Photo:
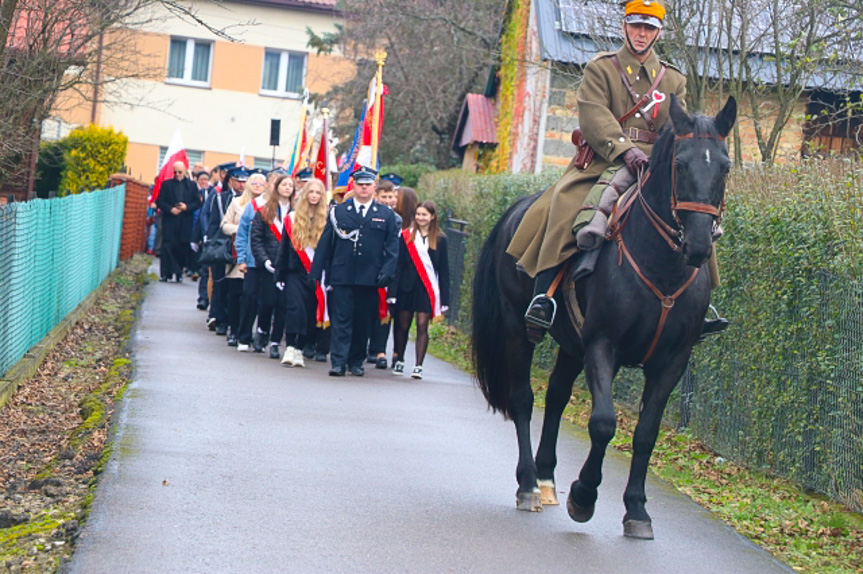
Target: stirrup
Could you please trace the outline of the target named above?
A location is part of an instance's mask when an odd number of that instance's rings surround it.
[[[526,323],[548,330],[552,325],[556,316],[557,306],[557,302],[553,297],[549,297],[545,294],[537,294],[532,299],[524,316]],[[547,321],[545,321],[530,314],[530,312],[534,305],[539,299],[544,299],[551,302],[552,308],[551,318]]]

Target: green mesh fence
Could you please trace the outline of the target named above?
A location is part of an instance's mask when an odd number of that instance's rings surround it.
[[[125,184],[114,188],[47,200],[39,199],[0,207],[0,377],[4,374],[100,284],[117,265],[124,208]]]

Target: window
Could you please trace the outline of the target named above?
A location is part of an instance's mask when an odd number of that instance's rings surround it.
[[[283,96],[299,96],[303,93],[306,61],[306,55],[302,53],[270,50],[266,50],[264,57],[261,92],[265,94]]]
[[[254,160],[253,167],[257,169],[258,168],[269,170],[273,168],[273,162],[271,158],[260,157],[255,157]]]
[[[190,150],[186,149],[186,154],[189,164],[190,169],[198,162],[203,162],[204,152],[199,150]],[[160,146],[158,163],[157,168],[161,167],[167,152],[167,147],[163,146]]]
[[[167,76],[169,82],[201,86],[209,86],[212,54],[212,43],[198,40],[182,38],[171,38],[170,45]]]

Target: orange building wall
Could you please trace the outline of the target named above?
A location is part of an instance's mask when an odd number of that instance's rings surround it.
[[[253,46],[216,41],[213,54],[213,65],[211,83],[211,88],[238,91],[250,93],[259,93],[261,85],[264,53],[264,48],[259,46]]]

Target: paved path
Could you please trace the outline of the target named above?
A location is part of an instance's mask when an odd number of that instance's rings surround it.
[[[648,543],[622,537],[623,491],[629,460],[610,449],[595,517],[587,524],[572,523],[562,505],[534,514],[514,510],[516,438],[511,424],[491,414],[467,375],[438,360],[426,360],[427,378],[420,382],[369,369],[365,378],[329,378],[326,364],[312,363],[308,369],[288,369],[261,355],[239,353],[203,327],[204,314],[194,309],[195,283],[150,285],[133,341],[137,374],[119,411],[112,457],[98,487],[94,507],[68,571],[88,574],[134,572],[449,572],[746,573],[785,572],[789,570],[658,479],[648,480],[649,505],[657,540]],[[586,454],[588,443],[583,432],[563,431],[560,440],[559,490],[566,491]]]

